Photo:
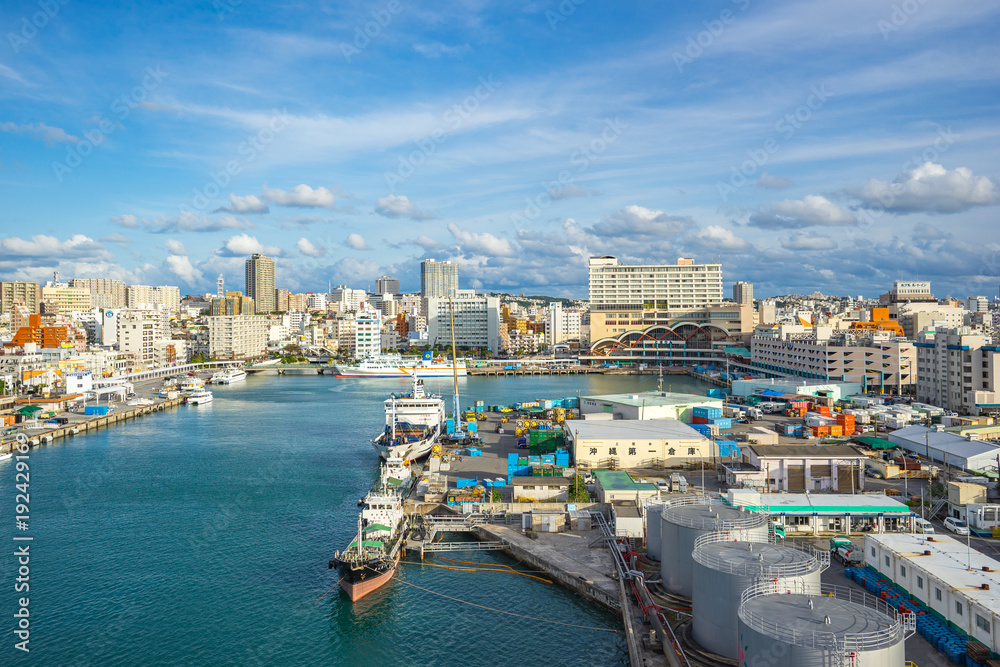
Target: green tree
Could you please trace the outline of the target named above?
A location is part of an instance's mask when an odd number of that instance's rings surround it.
[[[590,496],[585,484],[582,476],[575,475],[569,489],[569,500],[572,502],[590,502]]]

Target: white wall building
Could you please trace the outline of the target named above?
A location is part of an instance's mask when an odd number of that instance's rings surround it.
[[[327,307],[327,297],[325,294],[309,293],[307,295],[307,306],[310,311],[326,311]]]
[[[169,326],[164,328],[164,311],[127,309],[118,312],[117,318],[117,343],[119,351],[133,354],[139,369],[149,369],[156,364],[155,342],[169,336]]]
[[[363,290],[350,288],[343,285],[338,285],[331,290],[328,300],[328,309],[331,305],[336,304],[339,311],[344,313],[351,312],[356,312],[360,310],[367,299],[367,293]]]
[[[572,341],[579,341],[581,337],[581,328],[582,312],[578,310],[564,309],[561,302],[551,302],[545,312],[545,328],[547,344],[552,345]]]
[[[991,337],[966,327],[924,331],[919,334],[915,343],[917,350],[917,378],[916,391],[918,400],[963,414],[1000,413],[1000,349]]]
[[[974,549],[969,549],[965,542],[940,534],[931,536],[920,534],[867,534],[864,545],[866,564],[907,591],[912,596],[970,637],[983,643],[993,651],[1000,651],[1000,562]]]
[[[265,354],[269,335],[269,319],[262,315],[234,315],[232,316],[211,316],[206,318],[208,322],[208,353],[210,357],[219,360],[237,360],[258,358]]]
[[[355,322],[355,334],[353,348],[353,356],[358,359],[377,356],[381,353],[381,316],[375,309],[365,309],[358,313]]]
[[[495,353],[500,350],[500,303],[498,297],[488,296],[474,296],[452,299],[449,307],[449,298],[427,298],[428,326],[428,337],[432,345],[440,347],[449,347],[451,343],[451,309],[453,309],[455,326],[455,344],[460,347],[487,349]]]
[[[601,468],[608,467],[613,463],[618,468],[636,468],[656,464],[671,467],[711,458],[713,443],[688,425],[676,420],[660,419],[592,421],[586,420],[575,421],[566,425],[567,436],[572,444],[572,452],[577,463]]]

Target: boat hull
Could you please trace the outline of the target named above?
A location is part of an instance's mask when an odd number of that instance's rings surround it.
[[[398,562],[398,555],[392,567],[381,572],[365,566],[360,576],[354,574],[341,576],[340,585],[351,601],[355,602],[386,584],[393,578]]]
[[[381,441],[381,437],[372,441],[373,445],[383,460],[392,457],[397,457],[409,461],[417,460],[425,457],[429,455],[440,434],[439,430],[435,428],[431,436],[414,442],[395,445],[387,445]]]
[[[415,373],[421,378],[446,377],[452,377],[455,371],[450,365],[434,366],[419,366],[403,365],[391,367],[375,368],[369,369],[357,366],[337,365],[337,376],[345,378],[372,378],[395,377],[412,377]],[[464,365],[457,368],[457,377],[467,377],[467,369]]]

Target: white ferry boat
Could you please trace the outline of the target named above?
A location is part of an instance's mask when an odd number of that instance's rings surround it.
[[[243,381],[245,381],[247,377],[247,373],[241,368],[229,368],[213,374],[210,381],[213,384],[231,384]]]
[[[186,395],[185,402],[189,404],[199,404],[211,402],[214,398],[211,392],[202,388],[190,392]]]
[[[407,462],[427,456],[440,436],[445,416],[444,400],[440,396],[427,395],[424,390],[422,379],[414,375],[412,392],[409,396],[397,397],[393,395],[384,401],[386,419],[384,431],[371,442],[383,459],[397,458]]]
[[[421,358],[403,357],[397,354],[385,354],[366,358],[360,361],[355,365],[336,365],[338,377],[403,377],[417,375],[424,378],[431,377],[452,377],[456,370],[459,377],[467,377],[467,367],[465,361],[458,361],[454,369],[451,362],[443,358],[435,358],[428,352]]]

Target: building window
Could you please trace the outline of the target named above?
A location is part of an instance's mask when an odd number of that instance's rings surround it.
[[[890,558],[887,554],[885,557],[884,555],[884,562],[886,567],[890,567]]]
[[[990,624],[988,620],[980,615],[976,613],[976,627],[988,633],[990,632]]]
[[[935,598],[938,602],[942,600],[942,594],[940,589],[936,587],[935,592]]]
[[[963,615],[963,605],[961,601],[957,601],[955,602],[956,614],[960,616]]]
[[[906,567],[901,565],[901,569],[900,567],[902,577],[906,577]]]
[[[923,577],[922,577],[918,575],[917,578],[917,586],[919,589],[923,589]]]

